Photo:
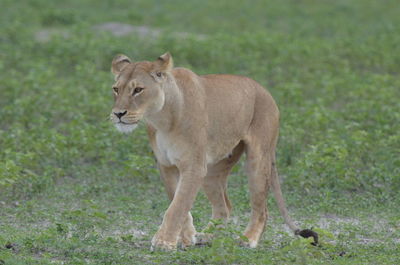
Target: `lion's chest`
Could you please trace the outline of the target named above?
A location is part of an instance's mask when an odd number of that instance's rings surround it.
[[[172,139],[160,133],[156,133],[156,148],[154,151],[158,162],[163,165],[166,166],[176,165],[177,160],[178,160],[181,153],[179,149],[179,144]]]

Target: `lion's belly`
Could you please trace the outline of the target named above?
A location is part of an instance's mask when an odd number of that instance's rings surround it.
[[[217,163],[223,159],[229,156],[230,154],[230,152],[222,154],[215,154],[207,153],[206,155],[206,159],[207,165],[213,165]]]
[[[207,164],[211,165],[215,164],[229,156],[232,152],[234,148],[238,145],[240,141],[244,139],[250,122],[246,121],[242,116],[237,119],[231,119],[228,123],[223,121],[220,117],[214,117],[214,119],[210,119],[209,124],[212,125],[208,128],[207,147]],[[241,115],[246,118],[246,115]],[[221,124],[226,124],[222,127]],[[252,120],[249,117],[248,120]]]
[[[210,138],[208,143],[206,157],[207,165],[211,165],[215,164],[229,156],[230,156],[233,150],[241,140],[238,136],[234,138],[228,140],[224,139],[219,139],[216,141],[210,141]]]

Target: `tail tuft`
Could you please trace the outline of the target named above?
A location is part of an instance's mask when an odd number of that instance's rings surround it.
[[[310,229],[306,229],[302,230],[297,229],[295,232],[295,235],[299,235],[305,238],[313,237],[314,241],[314,242],[311,243],[312,245],[317,246],[318,244],[318,234]]]
[[[278,175],[275,163],[275,156],[274,159],[273,157],[271,177],[272,176],[271,180],[272,187],[278,206],[279,209],[286,223],[292,231],[294,231],[295,235],[299,235],[305,238],[313,237],[314,241],[311,245],[317,246],[318,244],[318,234],[310,229],[308,229],[300,230],[294,223],[289,216],[288,213],[282,194]]]

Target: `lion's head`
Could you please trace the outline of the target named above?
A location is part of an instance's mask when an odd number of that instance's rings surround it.
[[[113,60],[111,70],[115,77],[115,82],[112,87],[115,101],[110,116],[111,120],[119,131],[127,133],[133,131],[136,127],[138,122],[147,116],[157,112],[163,108],[165,101],[164,84],[170,77],[170,72],[173,67],[173,61],[170,53],[165,53],[158,58],[155,62],[149,62],[145,61],[139,62],[134,62],[124,55],[117,55]]]

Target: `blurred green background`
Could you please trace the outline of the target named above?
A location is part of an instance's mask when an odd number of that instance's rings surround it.
[[[189,0],[157,1],[143,0],[87,1],[1,0],[0,16],[0,264],[111,264],[219,264],[320,263],[333,262],[337,264],[395,264],[399,261],[400,145],[400,3],[395,0],[365,0],[199,1]],[[187,67],[200,74],[213,73],[229,73],[249,76],[265,86],[275,98],[281,111],[281,134],[278,149],[278,165],[288,206],[296,220],[309,226],[319,227],[326,248],[310,249],[307,244],[294,238],[285,231],[272,199],[269,203],[272,219],[258,250],[243,249],[228,240],[235,231],[209,247],[174,253],[150,253],[148,249],[151,236],[155,232],[168,203],[156,170],[143,125],[131,135],[120,135],[107,120],[112,104],[110,63],[115,54],[123,53],[137,60],[153,60],[166,51],[170,51],[177,66]],[[233,226],[241,230],[247,221],[249,209],[246,178],[242,169],[236,167],[229,182],[234,208]],[[198,230],[208,222],[210,209],[204,195],[199,194],[193,213]]]

